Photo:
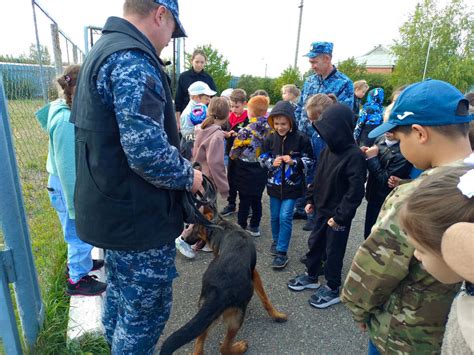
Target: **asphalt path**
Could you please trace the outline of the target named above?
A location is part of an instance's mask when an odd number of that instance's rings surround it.
[[[257,251],[257,269],[261,276],[266,291],[275,307],[288,315],[288,321],[284,323],[276,323],[271,319],[263,308],[259,299],[255,293],[249,304],[243,326],[237,335],[236,340],[248,340],[249,347],[246,354],[367,354],[367,336],[357,328],[344,304],[337,304],[323,311],[309,306],[308,300],[313,291],[292,292],[286,286],[287,281],[304,270],[304,266],[298,260],[306,251],[309,232],[302,231],[305,221],[294,220],[292,238],[288,255],[289,263],[283,271],[276,271],[270,267],[273,258],[269,253],[271,241],[269,206],[268,196],[264,192],[263,213],[261,228],[262,237],[254,238]],[[188,260],[180,255],[177,256],[176,263],[180,276],[174,282],[174,296],[172,312],[159,344],[169,335],[190,320],[198,310],[197,304],[200,293],[202,275],[212,259],[212,253],[199,252],[194,260]],[[353,222],[344,262],[343,275],[344,280],[357,248],[363,240],[363,226],[365,210],[365,202],[359,209]],[[205,354],[219,354],[219,345],[225,334],[225,327],[219,322],[210,332],[205,345]],[[175,354],[192,354],[194,341],[175,351]],[[226,218],[236,221],[236,214]],[[219,208],[225,205],[220,201]],[[320,281],[324,281],[323,276]]]

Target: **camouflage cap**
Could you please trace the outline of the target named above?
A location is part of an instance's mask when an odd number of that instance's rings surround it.
[[[174,18],[176,25],[175,31],[173,33],[171,38],[187,37],[185,30],[179,19],[179,8],[178,1],[176,0],[154,0],[154,2],[167,8],[172,14]]]
[[[327,54],[332,55],[333,47],[333,43],[331,42],[313,42],[311,45],[310,52],[309,52],[303,56],[305,56],[310,58],[314,58],[321,54]]]

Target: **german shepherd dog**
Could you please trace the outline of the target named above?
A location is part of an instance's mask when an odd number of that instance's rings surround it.
[[[251,236],[237,225],[218,217],[217,225],[221,227],[220,229],[209,229],[206,234],[205,227],[196,225],[193,233],[196,231],[200,238],[208,242],[213,250],[214,258],[205,272],[202,279],[202,286],[199,304],[199,311],[189,322],[168,337],[163,343],[160,354],[165,355],[171,354],[180,347],[197,338],[194,348],[194,355],[204,354],[204,343],[212,324],[222,315],[228,331],[220,348],[221,354],[243,354],[249,346],[246,341],[233,342],[243,323],[247,306],[252,297],[255,290],[271,318],[278,322],[284,322],[288,319],[285,314],[276,310],[270,301],[263,287],[261,279],[256,269],[256,250]],[[203,213],[209,220],[212,216],[212,212],[208,209]]]

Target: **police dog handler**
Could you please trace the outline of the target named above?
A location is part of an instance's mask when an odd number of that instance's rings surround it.
[[[189,161],[180,156],[178,133],[169,83],[159,56],[171,38],[186,36],[180,20],[177,0],[125,0],[122,18],[110,17],[103,28],[103,35],[87,56],[80,73],[71,121],[75,123],[77,178],[75,193],[78,236],[85,242],[106,249],[107,287],[103,318],[106,337],[113,354],[152,354],[155,346],[169,317],[172,301],[172,280],[176,277],[174,241],[183,228],[183,210],[181,198],[185,190],[196,192],[203,182],[201,173],[193,169]]]

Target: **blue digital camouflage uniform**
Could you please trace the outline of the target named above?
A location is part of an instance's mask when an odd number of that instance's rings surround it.
[[[363,106],[359,114],[359,116],[354,132],[354,138],[358,142],[361,135],[362,130],[365,125],[371,125],[376,126],[380,125],[383,121],[383,116],[384,110],[383,106],[384,96],[384,90],[381,88],[375,88],[368,93],[367,102]]]
[[[100,68],[97,80],[97,90],[104,103],[115,110],[120,133],[120,141],[127,158],[129,166],[139,175],[157,187],[181,190],[192,188],[193,174],[190,162],[181,157],[176,147],[170,145],[163,127],[163,118],[164,104],[155,108],[161,118],[158,122],[140,113],[140,108],[144,103],[143,95],[145,87],[151,82],[155,82],[154,91],[164,99],[165,96],[159,73],[145,53],[137,50],[118,51],[109,56]],[[104,308],[103,323],[106,330],[107,341],[112,346],[112,354],[152,354],[160,335],[169,316],[172,299],[172,280],[178,275],[174,264],[175,248],[174,244],[144,251],[125,251],[107,250],[106,257],[108,272],[108,286]]]
[[[107,281],[108,285],[106,294],[103,321],[107,342],[112,345],[113,353],[122,354],[152,354],[157,341],[169,317],[172,304],[172,281],[177,275],[174,263],[175,255],[175,245],[168,245],[158,249],[153,249],[141,252],[135,252],[107,250],[106,256],[107,272]]]
[[[327,77],[323,79],[321,75],[315,74],[311,75],[304,83],[299,102],[295,111],[295,115],[298,125],[298,129],[306,134],[310,138],[315,131],[308,119],[306,111],[304,108],[307,101],[313,95],[320,93],[328,94],[333,93],[337,98],[338,102],[348,105],[352,110],[354,96],[353,83],[346,75],[340,72],[334,67],[332,72]]]
[[[158,122],[149,117],[139,113],[142,103],[142,96],[146,85],[150,82],[155,82],[155,91],[160,97],[165,98],[164,90],[159,74],[144,53],[132,50],[117,52],[109,56],[100,69],[97,80],[97,89],[105,104],[114,107],[120,132],[120,140],[130,166],[134,172],[141,176],[146,180],[159,188],[182,190],[191,190],[193,179],[193,171],[190,162],[183,158],[177,149],[168,142],[163,126],[164,105],[156,108],[161,118]],[[155,152],[160,152],[159,156]]]

